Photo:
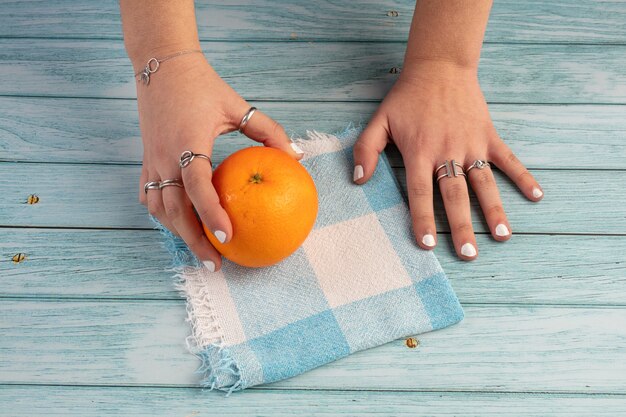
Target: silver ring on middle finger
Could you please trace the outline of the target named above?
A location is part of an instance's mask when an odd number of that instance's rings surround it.
[[[490,163],[486,160],[483,160],[477,159],[465,169],[466,174],[469,174],[470,170],[474,168],[481,170],[487,167],[490,167]]]
[[[180,188],[184,188],[184,186],[181,180],[179,179],[168,179],[161,181],[159,185],[159,189],[161,189],[168,186],[175,186]]]
[[[435,178],[438,183],[442,178],[447,177],[453,177],[462,176],[466,177],[466,175],[461,164],[460,164],[453,159],[451,160],[446,160],[445,163],[440,165],[435,169],[434,173],[436,176],[438,172],[445,167],[446,173],[440,175]]]

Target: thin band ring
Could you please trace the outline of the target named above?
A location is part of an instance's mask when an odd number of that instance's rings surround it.
[[[251,107],[246,113],[243,117],[239,125],[238,130],[239,132],[243,134],[244,129],[253,115],[257,109],[256,107]]]
[[[159,189],[161,189],[168,186],[175,186],[180,188],[184,188],[184,186],[182,183],[180,179],[168,179],[160,182],[159,187]]]
[[[187,167],[193,160],[196,157],[208,160],[210,164],[211,168],[213,167],[211,158],[208,156],[203,154],[197,153],[192,152],[192,151],[187,150],[183,152],[182,151],[180,158],[179,166],[181,169]]]
[[[148,191],[149,190],[160,190],[159,181],[148,181],[150,182],[146,182],[144,186],[144,191],[146,195]]]
[[[460,175],[466,177],[466,175],[461,164],[458,163],[454,160],[446,160],[445,163],[438,166],[434,172],[435,176],[442,168],[446,168],[446,173],[437,176],[436,181],[439,182],[442,178],[447,177],[456,177]]]
[[[487,167],[490,167],[490,163],[488,161],[484,160],[475,160],[472,164],[468,166],[465,171],[467,175],[468,173],[469,175],[470,170],[474,168],[481,170]]]

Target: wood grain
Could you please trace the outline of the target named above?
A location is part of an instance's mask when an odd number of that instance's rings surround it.
[[[321,1],[312,2],[288,0],[276,1],[267,0],[235,1],[202,0],[195,2],[199,33],[202,39],[214,40],[345,41],[406,41],[414,6],[412,0],[356,0],[351,2]],[[565,0],[550,2],[539,0],[525,1],[501,0],[494,3],[486,36],[486,42],[624,43],[626,36],[626,6],[621,1]],[[70,0],[30,0],[5,2],[0,10],[0,37],[53,37],[121,39],[121,28],[117,1],[111,0],[82,2],[80,7]],[[389,16],[388,11],[397,11],[399,16]]]
[[[220,75],[248,100],[303,101],[379,101],[398,77],[389,70],[402,65],[405,45],[401,43],[369,42],[281,43],[263,42],[247,43],[207,42],[202,45],[209,60]],[[504,103],[555,103],[626,104],[626,79],[623,75],[623,57],[626,52],[626,45],[513,45],[491,44],[483,48],[480,70],[481,85],[488,101]],[[31,39],[0,39],[0,95],[127,98],[136,97],[133,70],[123,48],[122,41],[78,40],[39,40],[35,46]]]
[[[136,102],[127,100],[67,99],[11,97],[0,97],[0,160],[11,161],[96,163],[142,163],[143,153],[137,118]],[[492,104],[490,111],[499,133],[523,162],[530,168],[569,168],[626,169],[626,107],[618,105],[510,105]],[[340,132],[350,123],[364,126],[377,107],[376,103],[261,102],[252,103],[283,124],[291,136],[304,136],[307,130],[316,130],[324,132]],[[214,143],[213,159],[218,163],[235,150],[256,144],[243,136],[233,133],[222,137]],[[395,147],[389,147],[388,155],[394,166],[402,166],[401,156]]]
[[[626,371],[626,326],[626,308],[571,308],[503,306],[466,306],[466,319],[455,326],[418,336],[420,348],[408,349],[402,339],[355,354],[288,380],[272,384],[271,388],[403,390],[454,390],[602,393],[626,394],[623,376]],[[0,383],[29,383],[86,385],[197,386],[199,376],[193,373],[200,361],[185,351],[184,340],[189,328],[184,319],[186,314],[183,302],[147,301],[143,302],[19,301],[4,300],[1,304],[0,341]]]
[[[31,416],[35,415],[97,417],[104,415],[143,416],[167,415],[188,416],[265,416],[288,417],[296,415],[321,416],[408,415],[449,416],[453,415],[474,416],[496,416],[587,417],[591,415],[601,417],[614,417],[626,413],[626,397],[610,395],[552,394],[451,392],[439,393],[417,392],[318,391],[253,389],[224,398],[221,393],[203,391],[198,389],[111,387],[0,386],[0,402],[11,405],[11,412],[5,416]]]
[[[174,290],[169,258],[157,231],[99,230],[0,229],[0,297],[70,298],[143,299],[179,299],[178,293]],[[576,236],[518,235],[504,245],[487,236],[479,235],[477,239],[481,253],[477,261],[469,263],[458,260],[452,249],[450,235],[440,234],[438,247],[435,252],[460,300],[465,304],[485,303],[617,305],[626,306],[623,290],[626,286],[626,265],[621,254],[626,253],[626,239],[618,236]],[[574,248],[585,247],[584,256],[572,257],[570,252],[558,248]],[[22,252],[26,254],[26,260],[18,264],[11,262],[12,255]]]
[[[121,165],[11,163],[0,163],[0,226],[28,226],[134,228],[151,228],[146,207],[138,202],[140,166]],[[538,233],[596,233],[621,234],[626,233],[626,219],[623,209],[626,203],[626,171],[594,171],[534,170],[533,173],[545,191],[546,197],[538,204],[530,202],[500,172],[495,171],[496,177],[513,232]],[[440,197],[435,193],[435,211],[439,231],[449,231]],[[486,226],[473,195],[472,206],[475,231],[486,231]],[[34,205],[24,204],[29,194],[37,194],[40,198],[39,203]],[[405,176],[403,169],[396,169],[396,174],[403,185]],[[611,198],[597,198],[604,195]]]

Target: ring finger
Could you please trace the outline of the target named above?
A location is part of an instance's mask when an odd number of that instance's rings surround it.
[[[450,227],[455,249],[459,257],[464,260],[471,260],[475,259],[478,253],[471,218],[470,206],[468,190],[465,176],[459,175],[455,177],[444,177],[439,180],[439,186],[443,200],[446,213]],[[447,171],[445,167],[437,172],[437,175],[441,175]]]
[[[145,188],[139,192],[144,193],[146,200],[148,210],[151,215],[159,220],[159,222],[176,236],[180,236],[176,229],[165,214],[161,192],[159,189],[148,189],[146,194]],[[152,181],[159,181],[155,173],[147,177]]]
[[[470,184],[478,199],[480,205],[485,217],[492,235],[497,241],[506,241],[511,237],[510,226],[504,210],[494,176],[491,168],[487,166],[481,169],[475,167],[467,172]]]

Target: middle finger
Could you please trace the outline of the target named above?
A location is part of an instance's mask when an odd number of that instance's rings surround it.
[[[454,177],[444,177],[439,180],[439,186],[443,200],[446,213],[450,227],[455,249],[459,257],[464,260],[472,260],[476,258],[477,254],[477,247],[471,219],[470,204],[466,178],[461,175]],[[447,171],[445,167],[437,172],[437,175],[441,175]],[[462,170],[458,166],[457,170]]]
[[[219,270],[221,265],[221,256],[211,244],[205,234],[203,229],[198,221],[191,202],[183,188],[173,186],[169,186],[162,189],[163,202],[167,218],[169,219],[189,248],[203,263],[211,272]]]

